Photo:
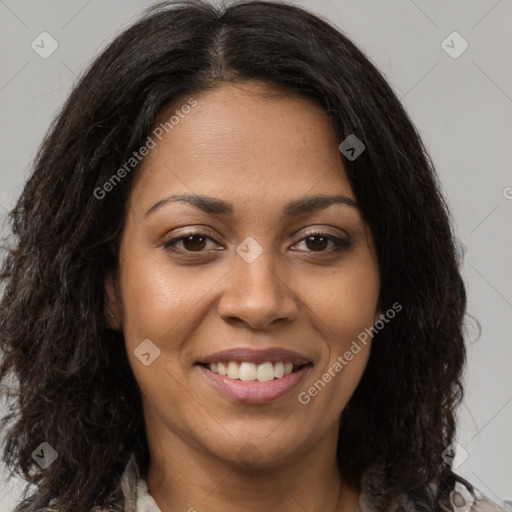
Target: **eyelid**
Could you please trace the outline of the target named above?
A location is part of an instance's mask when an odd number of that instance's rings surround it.
[[[183,237],[198,235],[205,235],[211,237],[215,241],[220,236],[207,228],[202,226],[192,227],[183,228],[183,230],[176,233],[172,231],[172,236],[166,234],[163,238],[164,244],[168,241]],[[307,231],[302,232],[302,237],[306,237],[312,235],[321,235],[337,237],[338,236],[328,232],[325,227],[322,227],[310,227],[305,230]],[[298,236],[301,230],[297,230],[292,236],[294,238]],[[345,237],[350,238],[347,232],[338,228],[334,228],[343,231]],[[300,242],[303,238],[297,240]]]
[[[211,237],[215,242],[217,237],[219,239],[219,235],[205,227],[199,226],[200,227],[187,228],[183,228],[183,230],[176,232],[173,231],[172,234],[168,234],[164,236],[163,241],[164,244],[171,241],[189,236],[201,235]]]
[[[336,229],[339,233],[339,231],[343,232],[343,235],[338,234],[334,234],[329,231],[327,227],[318,226],[316,227],[312,227],[306,228],[306,231],[302,232],[301,237],[305,237],[311,234],[315,235],[320,234],[327,236],[331,236],[340,238],[340,236],[344,236],[346,238],[350,238],[349,234],[344,230],[340,228],[336,228],[332,227],[332,229]],[[298,235],[301,231],[299,230],[294,236],[294,237]]]

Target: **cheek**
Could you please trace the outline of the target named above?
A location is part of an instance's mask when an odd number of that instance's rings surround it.
[[[300,389],[304,393],[299,401],[316,412],[312,417],[322,417],[326,422],[335,421],[351,397],[359,382],[366,366],[370,352],[371,338],[365,331],[374,325],[378,314],[378,299],[380,288],[380,282],[377,263],[371,254],[358,256],[329,280],[329,286],[317,290],[311,302],[313,317],[318,319],[316,325],[326,343],[321,358],[306,388]]]
[[[123,313],[123,326],[126,348],[132,370],[142,392],[143,399],[150,412],[163,411],[167,409],[166,402],[172,403],[174,407],[183,407],[187,394],[182,392],[182,373],[179,356],[182,343],[192,326],[196,325],[202,304],[200,300],[210,288],[203,281],[190,279],[189,273],[181,271],[170,272],[170,266],[164,260],[156,261],[140,252],[132,251],[121,262],[121,271],[120,276]],[[138,348],[149,339],[157,348],[147,345],[151,363],[147,366],[139,357],[143,352]]]
[[[154,338],[156,343],[162,347],[167,346],[169,340],[176,338],[177,333],[201,311],[201,299],[205,297],[212,286],[209,281],[202,278],[194,278],[194,272],[180,270],[170,271],[170,266],[163,261],[154,261],[138,258],[132,255],[122,268],[121,276],[123,303],[123,326],[128,343],[132,344],[142,339],[149,338]]]
[[[339,346],[339,350],[344,350],[344,345],[351,342],[366,328],[372,326],[377,319],[380,282],[378,268],[371,254],[362,255],[349,265],[330,277],[328,285],[317,288],[309,287],[309,294],[310,302],[315,314],[324,326],[325,338],[331,341],[331,349],[335,345]]]

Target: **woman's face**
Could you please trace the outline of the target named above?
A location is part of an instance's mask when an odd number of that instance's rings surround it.
[[[130,363],[142,393],[148,441],[152,450],[181,446],[237,464],[253,464],[266,467],[292,460],[326,439],[335,444],[339,416],[359,382],[369,357],[370,341],[348,360],[344,357],[360,334],[378,320],[379,270],[374,245],[345,174],[337,140],[322,110],[302,98],[262,98],[263,84],[247,83],[241,86],[226,85],[196,97],[196,106],[180,110],[179,123],[173,125],[144,159],[127,204],[126,224],[121,243],[116,301],[110,279],[106,283],[110,306],[124,335]],[[316,196],[341,198],[339,202],[323,203],[310,200]],[[195,205],[185,200],[168,199],[181,194],[195,199]]]

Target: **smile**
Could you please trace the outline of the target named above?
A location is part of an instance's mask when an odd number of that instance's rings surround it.
[[[279,361],[274,363],[269,361],[259,364],[244,361],[240,363],[236,361],[228,362],[216,362],[205,366],[212,372],[236,380],[266,382],[281,378],[292,373],[301,367],[289,362],[283,362]]]
[[[261,404],[278,400],[293,391],[308,372],[313,365],[312,361],[307,355],[286,349],[276,347],[262,350],[256,350],[245,347],[238,347],[202,357],[195,365],[213,388],[231,401],[247,404]]]

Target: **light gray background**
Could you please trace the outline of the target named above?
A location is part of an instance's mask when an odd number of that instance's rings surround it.
[[[310,8],[336,24],[364,51],[388,79],[415,123],[436,165],[464,252],[464,273],[469,295],[469,311],[480,320],[483,332],[479,341],[471,342],[476,332],[472,323],[468,324],[469,360],[466,377],[466,397],[460,412],[460,430],[458,441],[470,455],[457,471],[494,500],[512,500],[512,342],[512,282],[511,261],[512,175],[510,168],[512,149],[512,75],[510,53],[512,46],[512,0],[459,0],[455,1],[397,0],[301,0],[294,3]],[[0,0],[0,103],[1,113],[0,220],[14,204],[30,171],[30,163],[51,119],[61,107],[82,69],[123,28],[135,20],[152,0]],[[5,483],[7,478],[0,473],[0,512],[12,510],[22,489],[18,482]],[[48,31],[60,46],[48,59],[42,59],[30,46],[43,31]],[[441,44],[455,30],[469,43],[468,49],[455,59],[447,54]],[[462,48],[460,41],[446,41],[456,51]]]

